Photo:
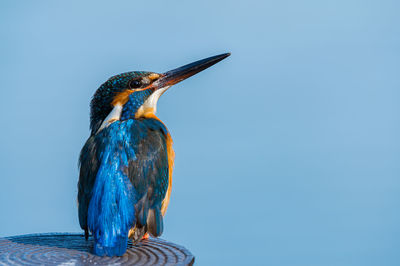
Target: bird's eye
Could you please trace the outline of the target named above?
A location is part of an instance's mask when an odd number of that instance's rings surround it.
[[[142,84],[142,83],[140,79],[133,79],[135,80],[131,80],[129,84],[129,87],[132,89],[139,88]]]

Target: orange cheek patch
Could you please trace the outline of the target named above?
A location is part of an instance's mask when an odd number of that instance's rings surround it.
[[[129,97],[129,95],[133,93],[135,91],[131,90],[125,90],[125,91],[118,93],[114,98],[112,102],[113,107],[114,106],[118,104],[123,105],[128,101]]]
[[[114,100],[113,98],[112,105],[114,106],[118,104],[119,104],[123,105],[127,103],[129,99],[129,97],[133,92],[138,91],[142,91],[153,88],[152,87],[152,85],[150,85],[144,88],[136,89],[127,89],[122,92],[119,93],[115,95]]]

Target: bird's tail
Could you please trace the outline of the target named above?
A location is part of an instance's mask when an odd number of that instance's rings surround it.
[[[93,251],[96,255],[103,256],[122,256],[125,252],[127,248],[128,234],[129,230],[135,222],[135,211],[134,207],[135,201],[135,192],[133,186],[124,172],[120,170],[124,164],[126,158],[122,157],[118,158],[120,160],[115,160],[116,157],[110,156],[114,154],[111,149],[106,149],[104,153],[103,162],[100,167],[96,177],[88,210],[88,225],[93,235],[95,243]]]

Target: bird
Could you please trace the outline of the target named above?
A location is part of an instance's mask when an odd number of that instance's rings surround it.
[[[149,236],[158,237],[164,232],[163,218],[167,210],[171,194],[172,180],[172,173],[175,155],[171,136],[166,126],[156,115],[157,103],[161,95],[173,85],[190,77],[228,57],[231,53],[225,53],[194,62],[163,73],[140,71],[127,72],[111,77],[95,91],[90,104],[90,134],[79,155],[78,206],[78,213],[80,226],[84,232],[87,241],[91,234],[93,238],[93,254],[100,256],[122,256],[126,252],[129,238],[135,244]]]

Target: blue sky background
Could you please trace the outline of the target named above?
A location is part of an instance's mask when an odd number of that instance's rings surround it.
[[[229,51],[232,56],[211,68],[173,87],[160,99],[158,114],[168,127],[175,141],[176,161],[171,202],[166,218],[163,238],[184,245],[193,252],[199,265],[400,265],[400,118],[400,5],[398,1],[260,1],[172,1],[0,1],[0,109],[2,124],[0,134],[0,236],[40,232],[80,232],[76,205],[77,161],[79,152],[89,133],[89,100],[100,84],[114,74],[132,70],[147,70],[162,72],[202,58]]]

